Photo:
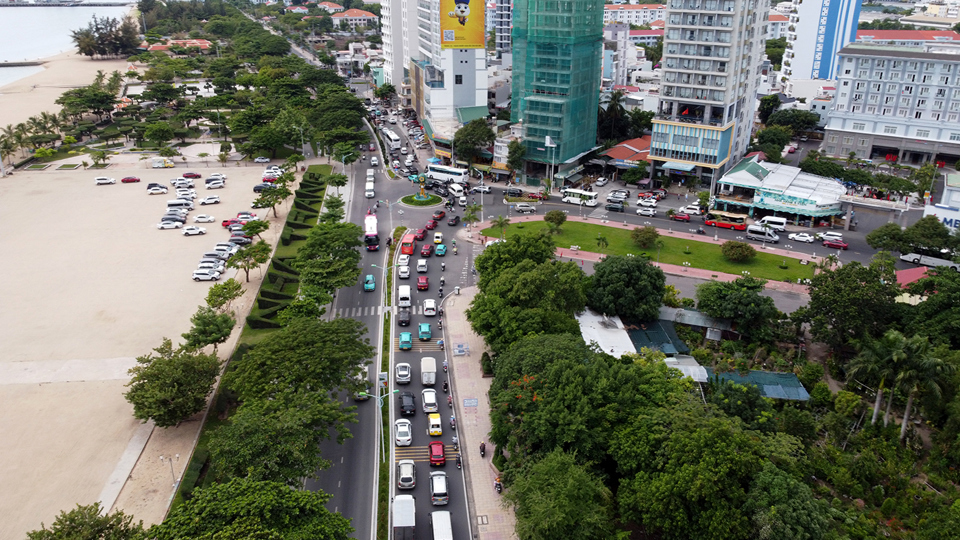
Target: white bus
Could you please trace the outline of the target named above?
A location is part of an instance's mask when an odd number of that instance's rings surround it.
[[[469,170],[463,169],[431,164],[427,168],[424,175],[428,178],[445,182],[452,181],[461,184],[467,183],[469,178]]]
[[[569,188],[561,191],[562,198],[562,202],[587,206],[592,207],[597,206],[599,197],[599,193],[595,192]]]
[[[401,141],[398,135],[397,135],[391,130],[386,128],[381,130],[383,137],[384,142],[388,149],[393,150],[399,150],[401,145]]]

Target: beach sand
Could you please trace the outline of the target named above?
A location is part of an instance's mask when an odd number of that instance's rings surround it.
[[[115,70],[126,72],[128,64],[126,59],[95,60],[72,51],[44,59],[44,71],[19,80],[0,88],[0,127],[23,122],[33,116],[45,111],[55,113],[62,108],[54,102],[64,92],[70,89],[88,85],[93,81],[99,69],[108,74]]]

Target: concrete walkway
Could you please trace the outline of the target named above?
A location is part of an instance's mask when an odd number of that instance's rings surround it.
[[[664,263],[653,263],[661,268],[664,273],[702,279],[722,281],[733,281],[741,277],[739,275]],[[715,237],[677,230],[658,228],[658,232],[664,236],[720,245],[726,242]],[[598,262],[605,256],[598,253],[566,248],[557,248],[555,254],[560,261],[565,259]],[[811,264],[818,264],[823,258],[760,244],[759,250],[778,256],[800,260],[807,260]],[[766,289],[796,293],[809,294],[808,286],[799,284],[767,280]],[[481,235],[477,232],[492,226],[491,221],[484,221],[477,224],[475,229],[459,235],[465,241],[479,244],[492,239]],[[598,225],[614,228],[632,229],[638,225],[627,223],[616,223],[606,220],[599,220]],[[535,221],[542,221],[544,216],[534,215],[511,216],[511,223]],[[568,215],[567,221],[591,223],[591,218]],[[683,228],[695,230],[695,226],[679,226]]]
[[[443,303],[445,314],[444,339],[446,343],[450,367],[451,392],[454,397],[465,475],[467,479],[467,494],[473,537],[483,540],[515,539],[515,519],[512,509],[502,506],[502,497],[494,488],[495,478],[499,475],[492,463],[494,446],[488,438],[491,429],[489,391],[493,378],[483,378],[481,366],[481,355],[487,348],[482,337],[473,332],[466,318],[465,312],[478,290],[475,286],[462,289],[459,295],[448,295]],[[480,458],[479,444],[486,441],[486,457]],[[458,355],[457,350],[461,344],[468,354]]]

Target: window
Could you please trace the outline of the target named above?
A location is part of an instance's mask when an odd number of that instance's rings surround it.
[[[866,83],[861,81],[856,83],[855,88],[857,90],[863,90],[865,86]]]
[[[884,126],[883,134],[896,134],[897,132],[897,126],[891,126],[887,125],[889,126]]]
[[[863,99],[863,94],[861,93],[854,93],[853,95],[853,99],[855,102],[858,101],[862,101]]]
[[[889,115],[892,113],[892,109],[887,107],[886,107],[882,109],[882,113],[881,114],[887,116],[885,115]]]
[[[941,110],[943,107],[944,102],[941,100],[935,100],[933,103],[933,108],[937,110]]]
[[[916,107],[924,107],[926,104],[926,100],[924,99],[918,99],[916,102]]]
[[[960,133],[950,133],[949,140],[954,141],[960,141]]]
[[[866,147],[868,144],[868,139],[859,139],[858,144],[861,147]]]
[[[928,130],[919,130],[919,128],[916,132],[916,136],[921,138],[925,138],[930,136],[930,131]]]
[[[954,122],[957,121],[958,117],[958,115],[956,114],[949,114],[947,120],[950,121]]]
[[[874,106],[868,106],[866,109],[866,113],[871,114],[875,114],[876,112],[876,107]]]
[[[832,142],[833,143],[837,142],[838,138],[837,135],[833,134],[832,134],[827,137],[828,142]]]
[[[910,102],[910,99],[905,97],[902,97],[900,100],[900,106],[905,107],[909,106]]]
[[[859,113],[861,110],[861,105],[853,105],[851,108],[851,112],[855,113]]]
[[[858,73],[858,77],[861,78],[866,78],[868,73],[868,71],[866,70],[859,70]]]
[[[848,145],[852,144],[853,140],[853,138],[851,137],[843,137],[843,143],[844,145]]]
[[[872,90],[878,92],[881,90],[881,86],[883,86],[879,83],[873,83],[871,86]]]
[[[846,87],[849,86],[849,81],[844,81],[842,85],[842,86]]]
[[[834,146],[829,146],[825,148],[827,155],[831,155],[835,154],[836,147]]]
[[[897,111],[897,115],[901,117],[906,117],[908,111],[905,109],[900,109]]]
[[[914,119],[922,119],[922,113],[921,111],[917,111],[916,110]]]
[[[896,84],[887,84],[886,89],[887,92],[895,92],[897,89],[898,85]]]
[[[899,80],[900,78],[900,73],[898,72],[892,72],[890,78],[892,80]]]
[[[461,75],[455,75],[455,84],[459,85],[462,84],[463,84],[463,76]]]
[[[865,130],[865,123],[860,122],[856,122],[852,124],[852,129],[857,131],[861,131]]]
[[[909,85],[904,85],[902,93],[906,95],[912,95],[913,91],[913,86]]]

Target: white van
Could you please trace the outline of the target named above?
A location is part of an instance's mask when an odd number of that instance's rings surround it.
[[[451,513],[448,511],[437,511],[429,514],[434,540],[453,540]]]
[[[451,196],[459,198],[459,197],[464,196],[464,190],[462,186],[456,183],[451,183],[447,188]]]
[[[191,210],[195,209],[192,201],[184,199],[177,199],[173,200],[167,200],[167,208],[181,208]]]
[[[374,182],[375,180],[375,170],[373,169],[367,169],[366,172],[366,181],[369,182]]]
[[[407,285],[402,285],[398,287],[398,307],[411,307],[411,286]]]
[[[756,224],[760,226],[766,225],[772,229],[778,232],[784,232],[787,224],[787,219],[783,217],[766,216],[759,220]]]
[[[365,198],[374,198],[375,196],[374,182],[368,180],[365,184]]]
[[[779,236],[771,229],[766,229],[759,225],[749,225],[746,230],[746,238],[763,242],[769,242],[775,244],[779,242]]]

